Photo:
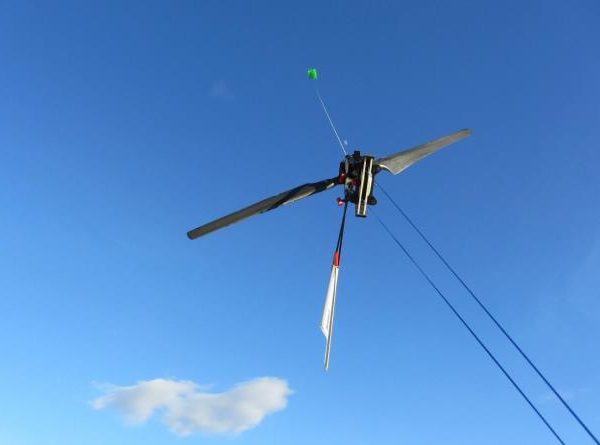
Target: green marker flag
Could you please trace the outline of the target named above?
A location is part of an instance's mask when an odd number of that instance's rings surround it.
[[[312,68],[307,70],[307,74],[308,78],[312,80],[316,80],[318,76],[317,71],[315,68]]]

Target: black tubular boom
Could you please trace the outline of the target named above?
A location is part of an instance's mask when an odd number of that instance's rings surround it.
[[[336,253],[341,257],[342,246],[345,228],[346,216],[348,204],[348,201],[345,201],[344,206],[342,220],[340,227],[336,248]]]
[[[467,284],[432,243],[405,212],[379,183],[375,184],[384,194],[398,211],[418,234],[450,272],[460,283],[473,299],[492,321],[540,378],[560,401],[573,417],[597,445],[600,445],[600,441],[598,439],[555,388],[540,370],[506,330],[501,323],[497,320],[471,288]]]

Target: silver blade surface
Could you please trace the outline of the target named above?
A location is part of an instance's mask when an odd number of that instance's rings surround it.
[[[446,146],[457,141],[469,136],[471,133],[471,129],[464,129],[454,133],[415,147],[380,159],[376,160],[376,165],[382,169],[386,170],[395,175],[401,172],[416,162]]]
[[[188,238],[195,239],[222,228],[257,214],[263,213],[283,205],[291,203],[309,196],[326,190],[333,187],[338,184],[338,177],[312,183],[308,183],[265,199],[242,209],[203,225],[192,230],[187,233]]]
[[[333,331],[334,315],[337,290],[337,285],[339,273],[339,267],[335,263],[332,267],[322,314],[322,316],[320,328],[326,340],[326,344],[324,360],[324,366],[325,370],[328,370],[331,345]]]

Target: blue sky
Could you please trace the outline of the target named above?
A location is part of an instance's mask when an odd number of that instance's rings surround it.
[[[318,326],[340,214],[332,191],[191,242],[185,231],[213,218],[295,185],[335,175],[341,154],[305,73],[309,66],[320,68],[319,87],[343,136],[355,148],[382,156],[469,126],[474,136],[429,158],[396,177],[380,175],[380,181],[446,255],[594,431],[600,432],[600,278],[599,136],[600,8],[595,1],[551,2],[382,2],[368,8],[363,2],[280,4],[269,2],[105,2],[101,4],[21,2],[5,3],[0,20],[0,383],[0,444],[164,444],[169,443],[344,444],[547,444],[552,437],[372,218],[349,220],[341,272],[331,366],[327,375],[322,370],[323,339]],[[90,402],[103,395],[102,384],[125,386],[155,379],[193,381],[201,391],[220,392],[260,377],[284,379],[292,391],[285,407],[238,436],[203,434],[179,438],[161,424],[159,413],[143,425],[126,426],[114,410],[94,410]],[[511,371],[568,443],[589,443],[579,429],[381,196],[377,211],[398,234]]]

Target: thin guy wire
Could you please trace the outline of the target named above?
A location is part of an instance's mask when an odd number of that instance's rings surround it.
[[[532,368],[559,400],[597,445],[600,445],[600,441],[597,438],[554,387],[539,369],[505,329],[502,325],[491,313],[483,303],[461,277],[410,218],[381,185],[377,183],[379,188],[402,215],[410,225],[443,263],[446,267],[461,284],[487,315]]]
[[[341,148],[345,156],[347,153],[342,142],[334,124],[330,116],[326,106],[318,90],[316,90],[316,93],[319,100],[332,129],[333,130]]]
[[[565,443],[536,407],[506,370],[464,319],[439,289],[425,271],[421,267],[408,251],[378,216],[373,212],[375,217],[389,235],[402,250],[412,263],[431,286],[444,301],[447,305],[484,350],[524,399],[561,444],[565,445]]]

